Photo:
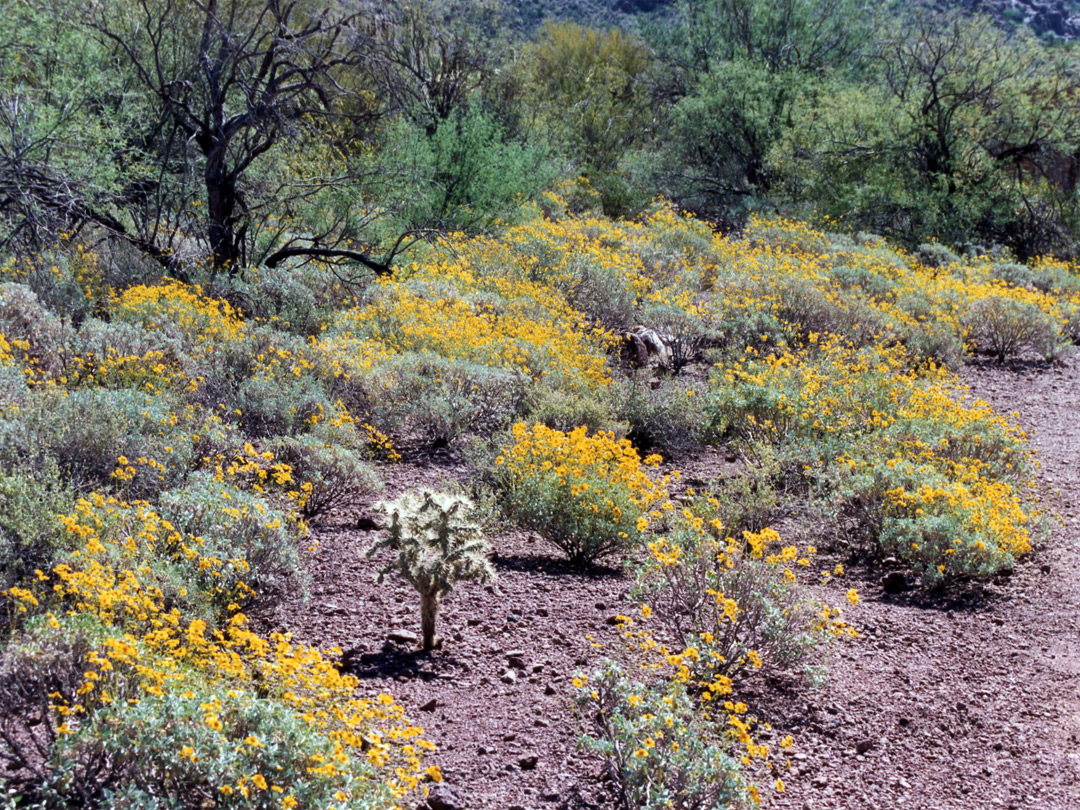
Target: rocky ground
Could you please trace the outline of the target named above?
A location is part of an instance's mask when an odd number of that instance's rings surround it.
[[[1036,551],[1009,577],[944,593],[884,593],[881,570],[853,568],[834,588],[856,587],[864,598],[846,614],[862,635],[836,649],[826,682],[818,687],[759,688],[757,713],[796,739],[782,793],[763,790],[765,807],[834,810],[1003,808],[1053,810],[1080,807],[1080,539],[1080,362],[1055,367],[972,365],[964,373],[973,393],[1006,412],[1017,411],[1041,457],[1045,506],[1064,520],[1050,521]],[[287,603],[272,621],[302,641],[345,649],[345,664],[371,692],[391,691],[440,748],[436,757],[452,793],[443,797],[463,808],[581,808],[609,805],[598,763],[578,752],[569,678],[615,639],[613,616],[631,611],[628,576],[612,569],[579,574],[550,557],[534,536],[515,532],[491,538],[499,579],[494,585],[463,584],[446,602],[439,622],[446,646],[430,656],[414,652],[418,622],[417,597],[403,583],[373,584],[380,563],[361,554],[374,535],[353,525],[320,530],[318,551],[312,556],[310,598]],[[423,465],[403,464],[391,469],[386,493],[455,481],[461,473],[449,462]]]

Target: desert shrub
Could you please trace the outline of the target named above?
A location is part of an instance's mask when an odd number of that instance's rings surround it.
[[[991,270],[991,277],[1014,287],[1034,287],[1035,275],[1027,266],[1013,262],[1002,262],[993,266]]]
[[[705,424],[701,414],[701,383],[679,378],[660,378],[660,384],[655,387],[646,379],[636,376],[621,383],[613,393],[617,416],[629,425],[628,437],[637,447],[669,457],[681,455],[700,447],[705,438]]]
[[[503,454],[496,461],[501,505],[512,520],[538,533],[545,540],[560,549],[575,564],[590,563],[607,554],[628,549],[640,541],[649,524],[648,512],[666,498],[664,483],[651,481],[645,469],[659,463],[659,456],[649,456],[643,461],[628,440],[617,441],[608,433],[589,434],[584,426],[567,433],[536,425],[530,428],[520,423],[513,427],[514,445],[503,447]]]
[[[275,376],[260,376],[241,382],[233,403],[239,412],[238,421],[244,432],[249,436],[263,438],[281,435],[294,435],[307,431],[322,414],[332,410],[332,404],[320,385],[309,377],[297,377],[282,379]]]
[[[942,269],[961,262],[960,257],[943,245],[936,243],[925,243],[919,245],[915,254],[918,261],[927,268],[934,269]]]
[[[12,466],[42,469],[55,461],[65,481],[76,490],[123,490],[129,497],[147,498],[185,478],[194,462],[193,430],[200,421],[196,412],[179,404],[174,398],[127,389],[115,390],[91,388],[71,391],[55,390],[36,395],[29,406],[0,424],[0,458]]]
[[[267,444],[277,461],[291,467],[292,485],[298,487],[301,494],[298,505],[303,517],[309,520],[323,516],[334,510],[351,510],[367,504],[372,496],[381,486],[374,470],[353,450],[344,446],[328,444],[313,435],[287,438],[280,438]]]
[[[423,792],[421,778],[441,779],[437,768],[424,769],[420,757],[431,745],[404,723],[403,712],[388,694],[369,699],[355,698],[357,684],[316,651],[277,635],[265,640],[248,631],[243,616],[236,616],[222,631],[211,633],[201,620],[189,621],[175,610],[165,611],[160,599],[144,592],[139,599],[144,625],[133,614],[121,625],[117,616],[79,615],[36,621],[0,658],[0,681],[5,687],[0,700],[17,711],[0,718],[0,727],[20,732],[0,738],[0,760],[19,763],[10,782],[33,807],[99,806],[201,808],[210,800],[218,807],[288,808],[325,805],[330,800],[372,810]]]
[[[726,353],[741,355],[747,348],[760,346],[768,350],[784,346],[794,341],[798,332],[789,324],[783,321],[769,308],[762,307],[755,300],[737,301],[727,298],[712,318],[712,327],[719,335],[720,348]]]
[[[846,627],[834,619],[834,612],[799,586],[794,571],[800,566],[809,566],[813,548],[800,550],[794,545],[783,545],[777,532],[769,528],[732,537],[724,523],[718,499],[704,495],[678,514],[671,530],[647,544],[650,553],[638,572],[634,595],[646,604],[658,635],[686,652],[681,660],[691,682],[707,689],[728,689],[733,678],[760,672],[792,671],[808,662],[809,650],[832,635],[846,633]]]
[[[206,589],[223,605],[238,598],[237,593],[257,594],[261,602],[272,603],[302,583],[298,544],[299,528],[288,512],[276,507],[264,496],[216,479],[210,472],[201,471],[192,475],[183,487],[161,493],[159,506],[161,517],[185,535],[199,540],[189,541],[202,557],[217,561],[211,572],[213,586]]]
[[[182,344],[186,352],[194,356],[211,351],[220,343],[236,339],[242,336],[246,325],[234,308],[225,301],[205,296],[199,287],[187,285],[170,279],[151,285],[135,285],[124,290],[112,303],[110,311],[113,322],[135,324],[146,330],[160,333]]]
[[[650,684],[630,679],[618,664],[606,659],[589,679],[575,678],[577,703],[589,733],[581,739],[586,750],[600,758],[616,788],[621,805],[632,810],[724,810],[754,806],[739,758],[737,732],[710,720],[699,713],[685,685],[675,680],[658,680]]]
[[[75,334],[70,325],[44,307],[30,288],[23,284],[0,283],[0,334],[4,335],[9,343],[14,340],[22,341],[19,353],[23,362],[39,376],[44,375],[53,377],[61,374]]]
[[[78,701],[78,690],[84,682],[86,657],[93,648],[93,637],[81,628],[73,625],[69,632],[61,634],[37,620],[31,630],[13,637],[0,654],[0,759],[5,771],[3,786],[14,791],[22,800],[33,801],[33,792],[52,778],[51,770],[55,764],[53,753],[59,737],[53,715],[56,704],[76,705]]]
[[[349,758],[343,768],[338,764],[333,778],[312,778],[311,770],[324,762],[338,762],[334,742],[307,723],[286,703],[262,699],[252,690],[232,692],[224,702],[214,689],[204,688],[181,695],[143,696],[138,701],[116,701],[98,709],[70,735],[62,735],[53,754],[55,766],[45,784],[34,792],[59,798],[79,796],[113,807],[155,807],[163,794],[169,796],[169,807],[194,810],[205,806],[210,796],[216,807],[272,808],[325,806],[349,790],[350,806],[375,809],[393,802],[391,787],[378,778],[378,767],[359,758]],[[215,728],[208,724],[206,706],[217,705]]]
[[[142,356],[155,352],[182,357],[182,342],[156,331],[145,329],[136,324],[120,322],[106,322],[90,317],[81,326],[75,339],[75,350],[80,354],[90,354],[101,358],[112,352],[122,356]]]
[[[670,371],[677,374],[692,363],[701,361],[705,350],[722,342],[720,334],[708,328],[698,313],[698,308],[694,305],[680,306],[675,302],[656,302],[639,307],[637,314],[638,323],[653,329],[662,339],[669,353],[666,364]]]
[[[709,393],[707,414],[714,436],[736,438],[751,448],[774,447],[786,475],[797,475],[813,498],[835,499],[831,506],[855,522],[854,534],[867,538],[873,551],[906,559],[929,580],[988,572],[996,566],[1007,567],[1030,547],[1026,525],[1031,516],[1018,491],[1027,484],[1032,469],[1022,433],[984,403],[965,399],[954,378],[941,370],[907,371],[903,352],[872,348],[858,350],[828,340],[810,351],[747,359],[714,378],[715,389]],[[929,528],[931,514],[937,527],[954,532],[946,539]],[[931,542],[913,536],[924,529],[937,538]],[[933,509],[918,505],[917,500],[929,497]]]
[[[47,570],[72,546],[64,537],[57,516],[70,510],[75,498],[60,480],[59,471],[54,467],[47,467],[35,475],[17,471],[0,476],[0,591],[29,577],[36,569]]]
[[[13,363],[6,365],[0,362],[0,413],[13,406],[22,407],[27,402],[30,392],[25,376],[21,368]]]
[[[311,264],[301,267],[277,268],[260,268],[255,279],[244,295],[244,313],[252,320],[268,322],[278,329],[304,336],[316,336],[333,321],[336,309],[345,305],[349,297],[341,291],[341,286],[326,268]]]
[[[901,342],[911,355],[914,362],[922,364],[928,361],[944,367],[955,369],[961,366],[965,354],[963,340],[951,326],[934,321],[922,321],[903,329]]]
[[[604,430],[620,436],[625,435],[628,426],[617,417],[610,393],[597,394],[554,388],[542,384],[531,387],[527,394],[527,403],[521,415],[530,422],[543,424],[548,427],[565,432],[584,425],[591,432]]]
[[[973,301],[963,318],[976,348],[994,356],[1000,361],[1016,356],[1029,348],[1048,360],[1056,358],[1062,349],[1062,340],[1059,326],[1054,317],[1042,311],[1035,303],[998,294]]]
[[[439,446],[452,445],[470,434],[491,435],[505,428],[524,406],[527,377],[519,372],[501,369],[466,360],[455,360],[424,352],[389,357],[364,376],[340,383],[336,389],[350,410],[401,444],[414,443]]]
[[[897,284],[891,279],[862,266],[852,266],[840,264],[832,268],[831,275],[834,282],[843,288],[857,291],[870,297],[880,300],[891,300],[896,297]]]
[[[1012,568],[1016,560],[1031,549],[1030,529],[1035,519],[1010,484],[978,475],[978,466],[969,466],[966,474],[958,480],[931,466],[905,460],[891,459],[879,462],[849,463],[835,491],[842,500],[839,511],[851,514],[876,553],[906,561],[929,584],[941,583],[945,578],[984,576]]]
[[[1062,333],[1075,345],[1080,343],[1080,305],[1073,303],[1065,305],[1062,309]]]

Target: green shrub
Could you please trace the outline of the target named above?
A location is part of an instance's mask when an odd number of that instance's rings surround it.
[[[706,424],[701,412],[703,400],[701,389],[702,383],[680,378],[660,378],[656,387],[647,379],[636,375],[620,384],[613,393],[617,416],[629,425],[628,436],[635,445],[643,450],[659,453],[669,459],[698,449],[706,438]]]
[[[291,436],[308,431],[322,414],[332,412],[332,404],[316,380],[305,376],[280,379],[274,376],[260,376],[242,381],[232,403],[240,413],[237,418],[244,433],[251,437],[262,438],[284,435]]]
[[[937,584],[947,578],[983,576],[1011,568],[1017,559],[1031,549],[1030,528],[1036,522],[1008,483],[971,475],[959,481],[928,465],[894,459],[850,464],[836,488],[841,513],[850,516],[875,553],[907,561],[926,583]]]
[[[36,475],[17,471],[7,475],[0,475],[0,591],[31,576],[35,570],[48,571],[71,546],[63,534],[57,516],[70,511],[75,498],[60,480],[59,471],[54,467],[47,467]]]
[[[24,284],[0,283],[0,334],[6,337],[8,341],[15,339],[26,341],[30,368],[39,373],[53,377],[61,375],[69,355],[75,334],[70,325],[44,307],[30,288]]]
[[[1010,357],[1014,357],[1029,349],[1035,351],[1047,360],[1055,359],[1061,352],[1063,344],[1059,325],[1052,316],[1043,312],[1033,303],[1000,295],[995,295],[975,301],[964,315],[964,322],[977,349],[992,355],[1001,362]]]
[[[569,431],[584,425],[592,432],[603,430],[621,436],[626,434],[627,425],[618,418],[609,391],[600,393],[573,391],[541,384],[532,386],[528,393],[523,415],[530,423],[539,423],[556,430]]]
[[[841,627],[821,621],[822,603],[798,585],[794,570],[808,563],[813,551],[782,544],[778,533],[771,529],[734,534],[734,527],[728,527],[718,499],[705,495],[678,513],[673,528],[649,544],[650,555],[639,568],[634,595],[650,607],[651,617],[662,629],[661,636],[670,639],[680,650],[695,649],[696,655],[683,656],[691,681],[702,686],[739,675],[792,671],[807,663],[810,650]]]
[[[348,297],[343,292],[340,284],[327,268],[309,264],[301,267],[275,268],[259,268],[254,282],[244,291],[242,307],[248,319],[267,322],[276,328],[301,336],[316,336],[334,320],[336,308],[346,306]]]
[[[10,766],[4,784],[15,788],[22,807],[54,808],[78,806],[199,810],[210,803],[219,808],[302,808],[344,804],[363,810],[379,810],[395,802],[382,765],[363,756],[343,756],[340,742],[322,724],[307,720],[297,704],[282,697],[261,677],[255,683],[230,679],[218,672],[184,671],[171,677],[182,681],[182,686],[155,686],[147,677],[165,665],[132,639],[93,622],[65,619],[64,624],[31,629],[0,655],[0,761]],[[84,707],[76,722],[56,712],[77,705]],[[363,710],[338,698],[343,716]],[[109,699],[98,699],[101,689],[110,692]],[[86,694],[85,683],[98,687]]]
[[[504,429],[526,405],[525,394],[528,378],[521,373],[492,367],[465,360],[453,360],[426,352],[393,356],[381,362],[369,373],[338,382],[334,390],[351,412],[393,438],[397,444],[417,443],[429,446],[454,445],[470,434],[490,436]]]
[[[206,591],[218,595],[223,603],[232,600],[237,592],[249,590],[238,586],[241,582],[255,591],[260,602],[272,604],[303,583],[298,546],[298,526],[287,512],[275,507],[267,498],[220,480],[206,470],[191,475],[185,486],[162,493],[159,506],[161,515],[185,535],[201,539],[196,548],[201,556],[221,561],[222,567],[211,572]]]
[[[127,389],[113,390],[92,388],[72,391],[52,390],[37,394],[25,409],[0,422],[0,459],[14,467],[42,470],[55,462],[68,485],[79,491],[121,491],[131,498],[148,498],[184,479],[195,462],[192,434],[201,421],[195,411],[181,406],[174,398]]]
[[[735,747],[718,726],[698,712],[684,685],[671,679],[648,684],[627,678],[618,664],[606,659],[599,670],[586,679],[578,678],[577,703],[589,733],[581,739],[585,749],[602,760],[623,806],[631,810],[724,810],[753,806]]]
[[[923,265],[932,269],[942,269],[954,264],[958,264],[961,260],[953,251],[938,243],[925,243],[919,245],[916,251],[916,258]]]
[[[374,470],[350,448],[326,443],[315,436],[280,438],[267,444],[277,461],[291,466],[293,482],[289,485],[298,487],[300,492],[300,513],[309,520],[324,516],[334,510],[354,510],[367,504],[372,496],[381,486]]]

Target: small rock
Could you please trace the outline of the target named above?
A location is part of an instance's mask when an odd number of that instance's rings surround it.
[[[429,793],[427,803],[427,807],[431,810],[466,810],[466,805],[449,786],[444,783],[438,783],[429,788]]]
[[[535,610],[535,615],[541,617],[546,617],[549,615],[549,611],[545,608],[540,607]]]
[[[391,642],[402,644],[415,645],[419,643],[419,639],[416,634],[403,630],[392,630],[387,637]]]
[[[905,574],[899,571],[895,571],[887,574],[882,578],[882,586],[885,592],[891,594],[896,594],[907,590],[909,586]]]
[[[595,602],[595,609],[602,611],[607,609],[606,603],[601,601]]]
[[[1051,564],[1045,563],[1040,566],[1041,573],[1046,574],[1051,574]]]
[[[467,621],[467,625],[471,627],[478,626],[483,622],[477,618],[468,618]]]
[[[526,665],[523,659],[517,656],[508,656],[507,661],[509,668],[517,670],[526,670]]]
[[[513,742],[517,737],[516,733],[511,732],[507,732],[502,735],[503,741],[508,742]]]
[[[382,530],[383,526],[379,522],[368,516],[361,516],[357,521],[355,525],[356,530],[365,532]]]
[[[875,746],[875,742],[869,739],[865,739],[857,742],[855,748],[857,755],[863,755],[872,750]]]
[[[419,710],[425,712],[433,712],[437,708],[438,702],[436,698],[433,698],[428,701],[419,707]]]
[[[500,679],[503,682],[509,684],[514,684],[517,680],[517,676],[514,670],[508,669],[503,672]]]
[[[544,690],[544,694],[548,696],[553,696],[557,694],[555,687],[550,684],[546,685]]]
[[[534,754],[529,754],[518,759],[518,766],[523,770],[532,770],[536,768],[539,760],[538,756]]]
[[[537,718],[534,722],[534,726],[542,728],[548,728],[551,726],[550,722],[546,720],[541,718]]]
[[[827,779],[823,776],[816,776],[812,781],[812,787],[820,789],[826,787],[828,783]]]

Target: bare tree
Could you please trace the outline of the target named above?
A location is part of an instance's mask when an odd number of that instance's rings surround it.
[[[331,5],[279,0],[138,0],[133,4],[99,0],[86,13],[85,23],[103,42],[111,45],[156,104],[162,127],[158,143],[162,161],[177,160],[189,169],[183,152],[193,150],[205,200],[205,234],[215,269],[234,272],[246,263],[251,209],[245,190],[245,177],[258,161],[297,129],[336,113],[332,101],[344,91],[338,77],[357,62],[352,44],[357,15],[339,12]],[[378,272],[386,272],[384,264],[357,253],[354,257]]]

